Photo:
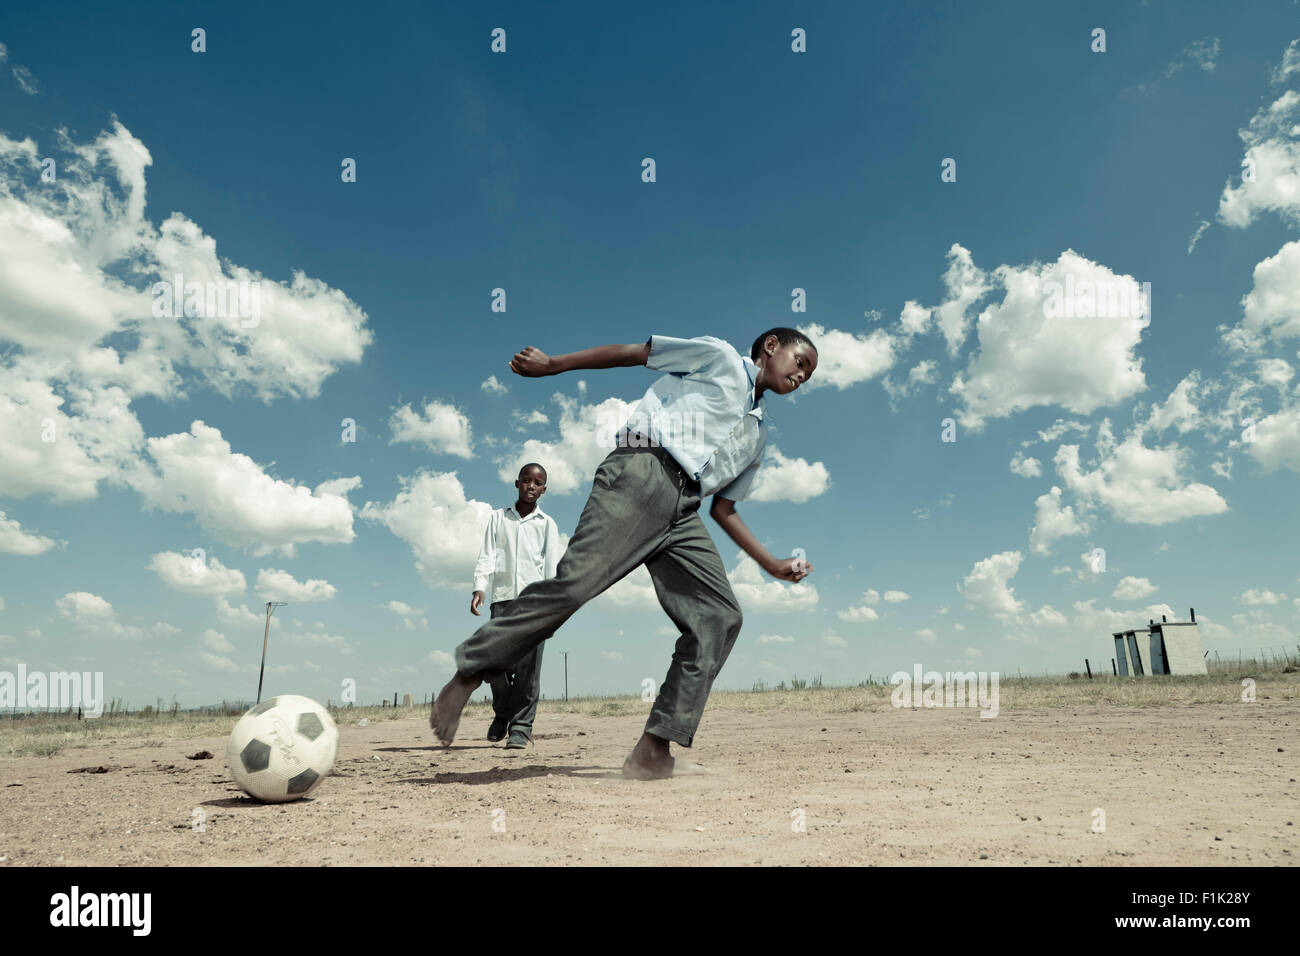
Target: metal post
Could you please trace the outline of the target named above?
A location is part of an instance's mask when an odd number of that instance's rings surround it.
[[[564,674],[565,696],[565,701],[567,702],[569,698],[568,689],[568,675],[567,666],[568,652],[562,652],[564,657]]]
[[[281,606],[285,606],[285,602],[267,602],[266,606],[267,610],[266,622],[264,632],[264,642],[262,654],[261,667],[259,673],[259,684],[256,703],[260,705],[260,699],[262,692],[265,662],[267,647],[269,636],[269,626],[270,618],[275,607]]]

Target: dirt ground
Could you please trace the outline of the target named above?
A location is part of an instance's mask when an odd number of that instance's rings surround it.
[[[410,719],[342,727],[337,771],[309,799],[285,805],[261,805],[240,794],[225,766],[225,737],[200,737],[157,746],[131,743],[0,761],[0,865],[301,865],[570,864],[909,865],[914,864],[1295,865],[1300,815],[1300,701],[1261,707],[1209,704],[1142,709],[1089,706],[1020,711],[982,720],[973,709],[893,710],[826,716],[792,713],[709,712],[691,751],[675,747],[680,775],[666,782],[626,782],[618,770],[644,718],[540,714],[535,749],[509,752],[482,739],[487,722],[467,715],[453,749],[435,746],[424,711],[416,709]],[[117,767],[101,773],[68,772],[90,766]],[[216,756],[210,760],[186,759],[204,748]],[[203,831],[194,828],[196,808],[203,811]]]

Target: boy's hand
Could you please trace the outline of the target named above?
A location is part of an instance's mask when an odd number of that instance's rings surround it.
[[[555,374],[552,358],[545,353],[535,347],[529,346],[516,354],[509,364],[510,368],[518,374],[528,377],[540,377]]]
[[[768,569],[769,573],[776,578],[797,583],[813,570],[813,565],[805,559],[795,558],[789,558],[777,562],[774,567]]]
[[[483,591],[474,591],[471,601],[470,608],[471,612],[477,616],[481,616],[479,608],[480,608],[486,596]]]

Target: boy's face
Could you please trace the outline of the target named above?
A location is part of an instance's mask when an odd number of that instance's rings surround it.
[[[530,467],[521,472],[520,476],[515,483],[521,501],[535,503],[546,491],[546,477],[541,470],[535,467]]]
[[[809,379],[817,366],[817,351],[805,343],[799,342],[781,346],[775,336],[771,336],[763,345],[763,370],[766,387],[779,394],[790,394]]]

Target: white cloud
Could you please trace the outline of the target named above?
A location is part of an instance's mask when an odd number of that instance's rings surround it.
[[[36,556],[56,547],[56,541],[41,535],[24,531],[17,520],[7,518],[5,512],[0,509],[0,552],[25,556]]]
[[[220,653],[232,653],[235,649],[234,645],[227,639],[225,635],[212,629],[207,629],[203,632],[202,639],[203,644],[211,650]]]
[[[876,329],[864,334],[825,328],[815,323],[797,328],[814,342],[818,350],[818,364],[815,375],[801,390],[816,389],[825,386],[833,386],[841,390],[876,377],[889,370],[895,362],[896,340],[884,329]]]
[[[1111,596],[1119,600],[1134,600],[1144,598],[1157,590],[1146,577],[1125,576],[1119,583]]]
[[[1300,39],[1293,39],[1283,53],[1282,60],[1272,73],[1272,83],[1279,84],[1284,83],[1292,73],[1300,73]]]
[[[166,622],[158,622],[148,631],[137,626],[124,624],[119,621],[111,604],[101,597],[92,593],[80,591],[68,593],[56,600],[55,605],[60,615],[72,623],[85,636],[99,638],[128,639],[139,639],[151,633],[155,636],[166,637],[180,632]]]
[[[822,636],[822,641],[825,646],[833,650],[842,650],[848,647],[848,642],[843,638],[833,633],[828,633]]]
[[[294,604],[318,601],[331,600],[336,594],[338,590],[323,579],[310,579],[303,582],[297,581],[289,572],[275,569],[259,569],[256,589],[260,598],[266,601],[282,601]]]
[[[1256,423],[1255,441],[1244,443],[1243,448],[1267,473],[1283,466],[1300,473],[1300,404],[1293,404],[1261,419]]]
[[[879,619],[879,614],[874,608],[863,606],[856,606],[837,612],[837,616],[842,620],[850,622],[871,622]]]
[[[189,380],[230,397],[247,393],[259,399],[317,397],[322,382],[343,363],[357,362],[372,339],[364,313],[342,294],[298,272],[285,284],[218,258],[214,241],[178,212],[155,228],[145,215],[145,171],[152,161],[147,148],[118,122],[87,146],[61,133],[55,150],[0,135],[0,162],[8,173],[0,179],[0,338],[18,346],[0,364],[0,493],[14,498],[42,492],[59,501],[95,498],[100,481],[126,487],[136,482],[144,432],[130,405],[145,394],[169,401],[188,397],[182,386]],[[213,309],[203,293],[190,297],[191,315],[168,313],[154,283],[173,283],[177,274],[196,291],[213,290]],[[237,315],[237,305],[216,302],[215,293],[233,283],[244,290],[244,304],[258,303],[257,314]],[[40,161],[54,153],[59,162],[57,184],[45,184],[40,177]]]
[[[518,410],[512,411],[512,416],[517,422],[516,428],[520,431],[526,430],[528,426],[549,424],[550,418],[543,412],[537,409],[534,409],[526,414]]]
[[[154,554],[147,567],[155,572],[168,587],[181,592],[214,595],[242,594],[246,587],[245,577],[239,570],[225,567],[216,557],[207,557],[175,552],[162,552]]]
[[[831,485],[828,470],[822,462],[809,463],[804,458],[788,458],[773,445],[764,449],[763,457],[748,500],[755,501],[788,501],[800,503],[825,493]]]
[[[1256,589],[1252,588],[1242,593],[1238,598],[1239,602],[1248,606],[1275,605],[1283,602],[1287,599],[1285,593],[1277,594],[1268,589]]]
[[[495,375],[491,375],[486,380],[482,382],[480,386],[482,390],[491,394],[506,394],[510,388],[500,381]]]
[[[889,603],[899,603],[910,599],[910,595],[905,592],[898,590],[887,590],[883,596],[884,600]]]
[[[805,580],[795,584],[791,584],[775,579],[765,578],[765,574],[755,561],[742,550],[737,550],[736,567],[728,576],[735,595],[744,613],[763,611],[779,612],[803,610],[816,606],[819,600],[816,588]]]
[[[601,651],[600,655],[603,660],[614,662],[622,661],[624,658],[621,652],[613,651]]]
[[[455,671],[456,667],[454,658],[450,653],[440,650],[433,650],[426,658],[435,668],[438,672],[448,673]]]
[[[1024,602],[1015,597],[1013,588],[1008,586],[1008,581],[1015,576],[1023,559],[1020,551],[1006,551],[978,561],[957,589],[972,606],[997,619],[1008,619],[1020,614],[1024,608]]]
[[[417,444],[434,453],[448,454],[468,458],[472,457],[472,443],[470,422],[466,415],[451,405],[437,400],[432,400],[426,403],[422,413],[414,412],[409,404],[396,408],[388,422],[392,433],[390,444],[404,442]]]
[[[1275,211],[1287,223],[1293,226],[1300,224],[1300,125],[1300,91],[1288,90],[1270,105],[1258,111],[1245,129],[1238,130],[1246,149],[1241,174],[1228,180],[1220,196],[1218,219],[1230,227],[1245,228],[1261,213]],[[1254,178],[1245,178],[1251,172]]]
[[[1256,265],[1253,272],[1253,288],[1242,299],[1243,315],[1241,326],[1253,335],[1270,338],[1277,343],[1300,338],[1300,241],[1293,240],[1287,243],[1274,255],[1263,260]],[[1300,190],[1300,177],[1296,187]],[[1300,198],[1296,207],[1300,211]]]
[[[1103,506],[1117,518],[1128,523],[1160,525],[1191,517],[1219,514],[1227,511],[1227,503],[1212,486],[1185,480],[1183,473],[1188,467],[1189,452],[1173,442],[1161,448],[1146,448],[1142,442],[1142,429],[1136,429],[1117,447],[1107,418],[1100,424],[1097,442],[1098,459],[1090,471],[1081,465],[1078,445],[1061,445],[1054,458],[1057,470],[1067,486],[1086,506]]]
[[[229,604],[224,597],[218,597],[216,604],[218,620],[224,625],[230,627],[250,628],[259,626],[263,624],[263,618],[249,610],[246,604],[236,608]]]
[[[966,428],[980,431],[987,421],[1039,406],[1057,405],[1080,415],[1127,399],[1147,387],[1137,352],[1143,330],[1150,324],[1149,310],[1145,315],[1138,282],[1066,249],[1055,263],[997,267],[993,273],[1004,292],[1002,301],[987,306],[976,325],[979,344],[966,369],[956,375],[948,391],[962,400],[958,418]]]
[[[975,266],[970,251],[955,242],[947,253],[949,264],[943,278],[947,293],[946,300],[934,311],[936,322],[946,341],[949,356],[955,358],[966,338],[969,326],[968,313],[970,307],[994,289],[989,274]]]
[[[459,589],[469,587],[487,523],[493,509],[488,503],[466,498],[463,487],[455,472],[421,471],[413,477],[399,476],[401,489],[390,503],[366,502],[359,513],[363,519],[379,522],[410,546],[416,560],[416,569],[423,579],[433,587]]]
[[[795,637],[767,634],[763,634],[757,640],[760,645],[795,643]]]
[[[915,638],[925,644],[935,644],[937,637],[936,633],[932,629],[926,628],[914,632]]]
[[[1062,489],[1054,485],[1049,492],[1039,496],[1035,502],[1035,520],[1030,533],[1030,543],[1034,554],[1049,555],[1054,542],[1062,537],[1087,533],[1090,529],[1090,524],[1086,516],[1076,515],[1072,506],[1062,506]]]
[[[1212,224],[1207,220],[1202,220],[1193,234],[1190,238],[1186,254],[1190,255],[1206,230]]]
[[[392,600],[383,606],[402,619],[403,627],[408,630],[428,629],[428,623],[423,611],[414,608],[400,601]]]
[[[1010,463],[1010,469],[1012,473],[1028,478],[1040,477],[1042,473],[1041,464],[1038,459],[1024,456],[1022,452],[1017,451]]]
[[[1159,432],[1174,426],[1181,435],[1203,424],[1196,402],[1196,398],[1199,386],[1199,373],[1193,371],[1177,385],[1163,404],[1155,403],[1145,426]]]
[[[360,484],[360,477],[336,479],[319,484],[315,489],[271,477],[247,455],[234,453],[217,429],[195,420],[189,432],[151,439],[146,443],[158,470],[140,478],[136,484],[147,502],[169,512],[194,514],[199,524],[228,545],[251,547],[258,556],[277,550],[292,558],[299,542],[348,543],[354,539],[352,507],[344,495]]]

